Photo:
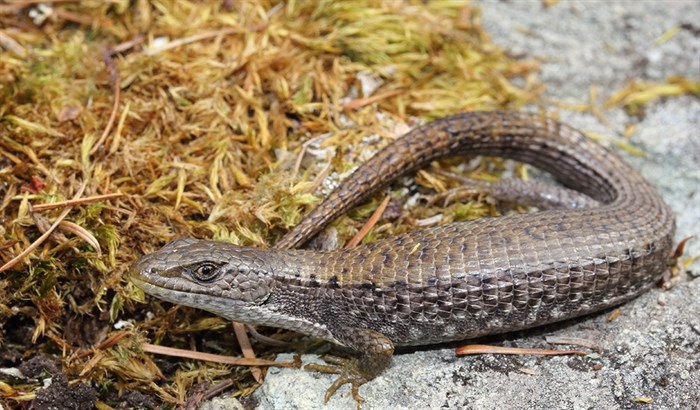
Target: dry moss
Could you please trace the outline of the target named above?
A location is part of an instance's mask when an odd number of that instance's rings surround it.
[[[94,382],[102,401],[114,400],[114,393],[134,389],[153,394],[169,406],[183,402],[194,383],[232,378],[241,394],[253,391],[255,384],[247,369],[187,361],[166,362],[141,352],[142,340],[237,355],[229,326],[220,318],[146,298],[123,278],[130,262],[177,236],[221,239],[244,245],[269,246],[323,196],[333,182],[365,159],[356,147],[377,148],[417,123],[415,118],[429,119],[464,110],[514,108],[537,101],[541,88],[535,79],[538,62],[514,59],[495,46],[481,28],[479,10],[455,1],[408,2],[400,1],[237,1],[46,2],[47,6],[19,0],[0,5],[0,93],[0,258],[3,264],[29,247],[65,211],[65,222],[21,262],[0,274],[0,343],[6,352],[17,351],[27,358],[41,352],[53,353],[71,377]],[[480,201],[445,208],[417,209],[375,230],[368,239],[410,229],[417,220],[443,212],[445,221],[471,218],[494,212],[491,206]],[[82,190],[81,198],[120,193],[111,199],[39,211],[33,206],[69,200]],[[418,180],[421,192],[428,188],[444,191],[456,183],[426,171]],[[9,403],[30,399],[38,382],[2,390]],[[342,236],[349,237],[361,222],[345,216],[337,223]],[[116,334],[116,321],[129,330],[112,344],[97,345]],[[499,173],[499,163],[467,169],[477,173]],[[370,212],[371,204],[350,214],[360,220]],[[110,122],[115,99],[119,108]],[[260,346],[259,355],[274,351]],[[4,366],[17,364],[6,358]]]

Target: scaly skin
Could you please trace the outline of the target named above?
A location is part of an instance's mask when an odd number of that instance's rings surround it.
[[[165,300],[207,310],[231,320],[294,330],[352,348],[360,357],[356,377],[345,375],[331,389],[350,381],[356,394],[358,385],[377,376],[390,362],[395,345],[425,345],[533,327],[591,313],[629,300],[652,286],[664,272],[671,249],[675,223],[671,212],[648,182],[627,164],[574,129],[537,115],[511,112],[472,112],[447,117],[417,128],[387,146],[354,173],[272,249],[245,248],[222,242],[178,239],[135,263],[131,279],[146,292]],[[290,250],[309,239],[331,221],[393,180],[436,159],[468,153],[507,157],[527,162],[549,172],[564,185],[593,199],[599,206],[576,209],[554,210],[470,221],[417,230],[354,248],[330,251]]]

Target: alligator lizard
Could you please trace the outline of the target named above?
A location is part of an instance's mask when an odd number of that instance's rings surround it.
[[[574,129],[536,114],[508,112],[474,112],[454,115],[423,125],[391,143],[360,167],[272,249],[241,247],[227,243],[180,238],[135,262],[131,280],[145,292],[168,301],[203,309],[238,322],[291,329],[347,347],[359,355],[355,370],[340,377],[329,390],[329,395],[342,384],[351,382],[356,399],[359,385],[377,376],[390,363],[395,345],[426,345],[533,327],[590,313],[625,302],[651,287],[667,267],[675,225],[673,214],[651,185],[627,164]],[[329,222],[399,176],[415,170],[436,159],[463,154],[483,154],[517,159],[549,172],[566,187],[582,192],[600,205],[579,209],[552,210],[469,221],[417,230],[350,249],[320,251],[287,249],[302,244]]]

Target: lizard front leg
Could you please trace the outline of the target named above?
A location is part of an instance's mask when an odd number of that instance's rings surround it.
[[[394,344],[389,338],[378,332],[364,328],[345,328],[337,338],[341,343],[355,352],[356,357],[346,359],[340,358],[323,358],[334,365],[324,365],[312,364],[306,365],[305,369],[340,375],[336,381],[330,386],[324,398],[324,402],[328,402],[338,388],[350,382],[352,395],[359,405],[363,400],[359,393],[359,387],[377,376],[390,364],[394,350]]]

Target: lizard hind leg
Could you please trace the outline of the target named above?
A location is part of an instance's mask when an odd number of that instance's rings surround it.
[[[481,193],[489,195],[497,201],[528,206],[533,206],[543,209],[569,209],[592,208],[600,206],[599,202],[580,192],[561,186],[541,181],[533,180],[525,181],[512,178],[503,179],[491,182],[464,177],[450,173],[445,174],[450,177],[458,180],[462,185],[435,196],[431,202],[444,200],[446,204],[458,201],[462,198],[471,196],[475,193]]]

